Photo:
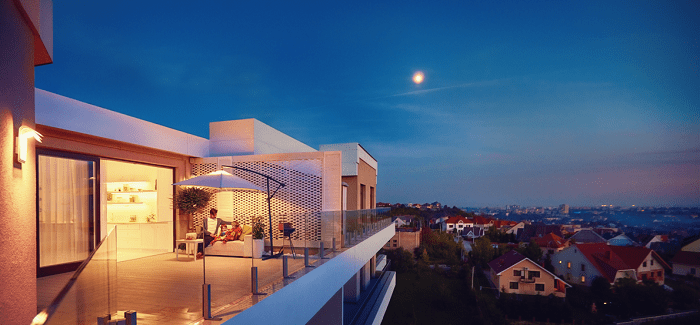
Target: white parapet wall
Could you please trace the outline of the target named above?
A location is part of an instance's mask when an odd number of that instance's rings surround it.
[[[210,156],[214,157],[219,156],[254,155],[263,154],[274,154],[304,152],[316,152],[317,150],[277,130],[256,119],[245,119],[238,120],[210,122]]]
[[[95,136],[124,142],[195,157],[206,157],[209,153],[209,140],[204,138],[173,129],[73,99],[36,88],[35,97],[35,107],[36,123],[52,127]]]

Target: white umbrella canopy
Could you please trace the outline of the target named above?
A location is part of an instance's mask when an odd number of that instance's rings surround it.
[[[224,188],[243,189],[256,190],[264,192],[265,190],[261,187],[251,182],[234,175],[222,170],[220,170],[205,175],[201,175],[196,177],[173,184],[174,185],[197,186],[215,188]]]

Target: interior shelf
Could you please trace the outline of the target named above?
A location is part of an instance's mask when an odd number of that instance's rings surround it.
[[[108,200],[107,204],[123,205],[144,204],[144,202],[109,202]]]

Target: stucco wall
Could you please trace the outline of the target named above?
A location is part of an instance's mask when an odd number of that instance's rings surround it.
[[[674,263],[672,268],[672,273],[676,275],[679,275],[684,276],[688,274],[691,274],[691,269],[695,267],[695,272],[694,276],[699,278],[700,274],[700,268],[699,268],[695,266],[691,266],[675,263]]]
[[[377,175],[376,170],[373,168],[363,160],[360,160],[358,167],[358,181],[360,185],[364,184],[366,187],[365,194],[365,206],[363,207],[358,206],[358,209],[372,209],[376,207],[371,205],[372,201],[376,204],[376,197],[373,201],[370,196],[371,192],[370,187],[375,188],[374,192],[376,196],[376,191]],[[361,201],[359,195],[362,194],[358,186],[357,196],[358,194],[358,203],[362,202]]]
[[[0,279],[2,279],[2,294],[0,294],[0,316],[2,324],[29,324],[36,314],[36,244],[34,235],[36,231],[35,168],[34,141],[30,139],[27,161],[24,165],[17,163],[14,147],[18,129],[22,125],[34,128],[34,46],[33,35],[13,0],[0,0],[0,187],[0,244]]]
[[[540,295],[547,296],[554,293],[559,294],[554,286],[554,277],[546,271],[542,269],[530,261],[526,259],[501,273],[498,281],[499,289],[507,293],[515,293],[533,295]],[[520,282],[520,276],[514,276],[514,270],[518,270],[522,271],[526,267],[530,271],[540,271],[540,277],[536,279],[534,283]],[[510,289],[510,282],[518,282],[520,287],[516,290]],[[544,291],[535,291],[535,284],[544,284]],[[525,274],[526,280],[529,274]]]

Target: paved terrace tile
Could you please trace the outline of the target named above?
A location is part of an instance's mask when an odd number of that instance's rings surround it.
[[[159,324],[197,324],[203,322],[202,309],[203,260],[194,261],[187,257],[176,260],[175,253],[167,253],[117,263],[117,310],[121,312],[128,310],[137,310],[138,325]],[[283,280],[282,271],[282,258],[266,260],[230,257],[208,256],[206,260],[206,278],[212,289],[212,311],[220,310],[251,297],[251,261],[258,268],[259,288],[265,288]],[[71,277],[73,273],[37,278],[38,312],[46,307]],[[303,255],[298,254],[296,259],[290,257],[288,261],[290,273],[305,269]],[[86,288],[81,284],[80,288],[88,300],[93,290],[106,290],[102,288]]]

